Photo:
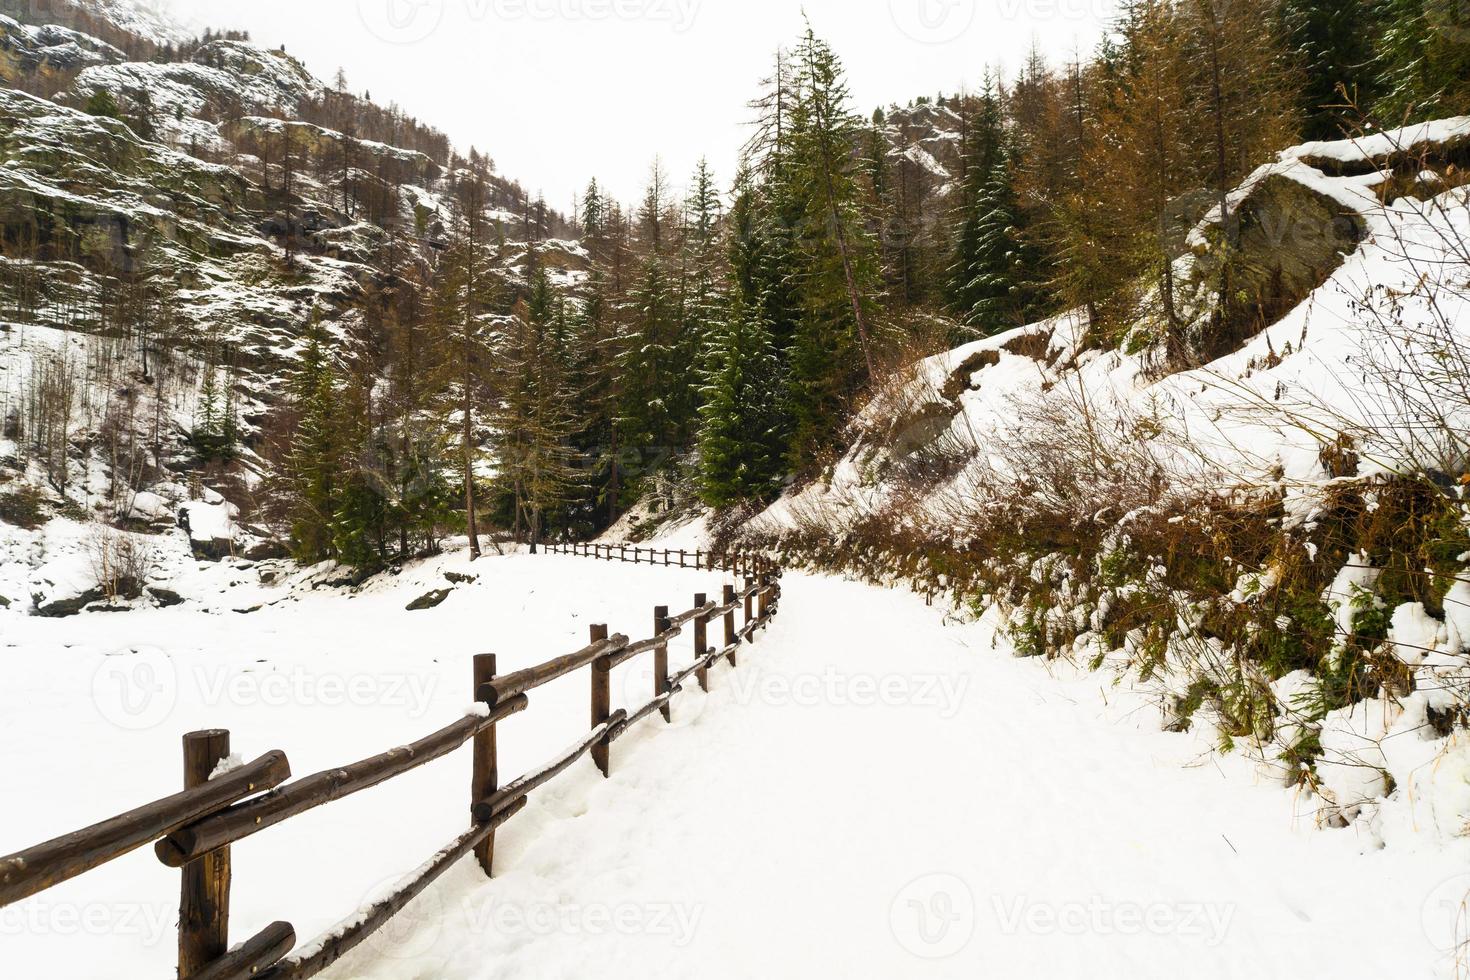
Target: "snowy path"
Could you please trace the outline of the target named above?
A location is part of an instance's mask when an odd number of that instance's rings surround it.
[[[495,882],[465,861],[409,908],[399,921],[329,973],[340,980],[485,980],[519,977],[970,977],[1425,978],[1449,975],[1427,932],[1467,890],[1463,852],[1370,849],[1353,831],[1320,832],[1292,816],[1293,797],[1276,785],[1254,785],[1244,762],[1204,763],[1194,738],[1159,733],[1155,716],[1085,674],[1058,678],[994,649],[987,624],[947,627],[915,597],[822,578],[788,577],[782,615],[735,669],[717,668],[711,694],[681,697],[671,727],[652,719],[613,748],[614,778],[603,782],[586,760],[534,796],[530,807],[500,834]],[[593,621],[642,636],[649,605],[719,588],[718,577],[573,559],[519,557],[476,564],[481,579],[432,612],[405,616],[402,605],[463,559],[443,559],[355,599],[313,595],[245,617],[180,610],[52,623],[12,617],[0,624],[0,764],[27,801],[0,819],[0,853],[175,787],[178,732],[225,724],[244,755],[282,746],[301,775],[422,735],[464,708],[469,654],[495,648],[509,670],[573,648]],[[416,865],[463,827],[468,760],[459,756],[236,845],[235,939],[283,917],[307,939]],[[0,914],[0,956],[26,978],[164,974],[171,969],[176,876],[142,852]],[[142,731],[117,726],[117,714],[87,703],[110,652],[157,643],[178,689],[172,710]],[[531,769],[570,743],[586,722],[585,677],[551,685],[501,733],[503,775]],[[649,678],[630,672],[614,678],[614,706],[645,699]],[[378,679],[368,698],[329,699],[323,680]],[[281,702],[257,683],[262,675],[291,677],[294,693]]]
[[[1185,769],[1197,748],[1190,739],[1160,734],[1145,717],[1124,725],[1100,715],[1096,677],[1066,683],[990,650],[984,626],[947,629],[915,598],[830,580],[791,577],[779,623],[734,675],[722,669],[707,702],[680,704],[672,731],[652,727],[615,751],[613,780],[601,785],[588,765],[554,787],[502,838],[500,879],[484,887],[467,868],[417,912],[424,921],[339,974],[374,978],[609,977],[984,977],[1410,978],[1435,976],[1436,954],[1421,924],[1426,899],[1457,870],[1435,855],[1362,853],[1352,834],[1294,828],[1288,793],[1227,776],[1213,764]]]

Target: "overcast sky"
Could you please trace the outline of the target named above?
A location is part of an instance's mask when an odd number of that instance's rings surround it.
[[[246,28],[259,44],[284,44],[317,75],[329,81],[340,65],[354,91],[368,90],[381,103],[392,101],[445,132],[458,147],[477,146],[495,159],[498,169],[563,211],[594,174],[624,202],[638,199],[653,158],[660,157],[680,188],[702,154],[708,156],[723,184],[729,183],[750,114],[746,108],[778,45],[791,42],[802,29],[802,9],[845,61],[857,108],[866,115],[879,105],[975,86],[986,64],[999,64],[1011,75],[1033,42],[1057,61],[1092,49],[1118,0],[142,0],[163,5],[187,25]]]

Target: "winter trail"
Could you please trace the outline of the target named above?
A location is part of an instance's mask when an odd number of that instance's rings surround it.
[[[1051,676],[1037,663],[1013,659],[988,622],[954,627],[912,595],[819,577],[789,575],[780,618],[734,669],[717,668],[708,698],[694,692],[677,701],[672,726],[651,722],[614,747],[613,778],[603,782],[587,761],[537,795],[525,816],[500,833],[496,879],[486,884],[469,861],[408,910],[392,936],[373,941],[334,970],[336,978],[479,980],[515,977],[960,977],[1431,978],[1450,970],[1425,931],[1435,893],[1457,872],[1434,853],[1378,852],[1353,831],[1319,832],[1281,786],[1256,784],[1240,760],[1211,761],[1194,737],[1161,733],[1153,708],[1114,693],[1100,673]],[[626,575],[625,566],[600,566],[606,576]]]

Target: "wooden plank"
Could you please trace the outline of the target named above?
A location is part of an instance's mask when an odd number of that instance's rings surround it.
[[[698,605],[684,612],[669,618],[670,628],[681,627],[696,620],[702,615],[708,616],[714,612],[714,605],[707,602],[702,605]]]
[[[541,769],[518,778],[499,790],[489,798],[477,804],[474,810],[476,821],[483,823],[489,821],[502,812],[563,772],[589,752],[593,746],[603,739],[626,717],[626,712],[619,710],[605,724],[594,730],[585,738],[551,763]]]
[[[454,751],[483,730],[526,709],[528,702],[524,695],[495,707],[486,718],[474,713],[415,743],[342,767],[317,773],[279,788],[259,798],[235,806],[171,833],[155,845],[155,853],[163,864],[174,868],[213,850],[238,841],[315,808],[372,787],[420,767]]]
[[[278,962],[291,951],[296,942],[296,935],[293,927],[287,922],[277,922],[268,926],[258,934],[184,980],[246,980]]]
[[[301,951],[256,976],[260,980],[301,980],[318,975],[372,935],[444,873],[472,851],[481,841],[514,816],[524,805],[524,800],[507,808],[493,820],[476,826],[435,855],[419,874],[392,894],[351,919],[351,923],[316,939]]]
[[[611,728],[608,737],[610,741],[616,741],[643,720],[658,712],[662,711],[682,689],[677,687],[671,687],[667,692],[649,702],[630,715],[623,713],[623,717],[617,719]]]
[[[190,977],[226,954],[229,948],[228,936],[231,878],[231,857],[229,847],[224,847],[184,865],[181,871],[177,977]],[[183,737],[184,788],[188,790],[206,785],[218,767],[230,757],[230,732],[216,729],[189,733]]]
[[[290,779],[290,765],[284,752],[273,751],[242,767],[200,786],[142,806],[110,819],[0,859],[0,907],[12,904],[124,855],[179,828],[221,810],[238,801],[273,788]]]
[[[677,638],[683,631],[682,627],[673,627],[660,635],[628,645],[620,651],[608,655],[607,659],[612,667],[618,666],[644,653],[656,650],[661,646],[665,646],[672,640]]]
[[[619,635],[539,665],[496,678],[491,684],[484,685],[477,694],[477,700],[485,703],[498,704],[521,694],[527,693],[590,664],[599,658],[622,649],[628,645],[627,636]]]

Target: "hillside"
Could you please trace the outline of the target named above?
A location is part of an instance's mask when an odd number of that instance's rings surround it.
[[[257,494],[271,467],[263,457],[272,412],[281,408],[281,378],[297,360],[309,320],[319,322],[347,351],[371,341],[360,332],[365,298],[383,282],[385,253],[395,248],[431,252],[444,241],[449,196],[466,164],[429,128],[325,85],[291,57],[229,34],[193,41],[143,7],[117,2],[86,12],[151,52],[150,60],[132,62],[119,47],[66,26],[0,20],[0,238],[6,243],[0,261],[0,419],[0,504],[5,516],[0,601],[15,608],[77,609],[76,597],[107,598],[51,566],[84,567],[96,559],[91,520],[154,531],[188,523],[190,509],[209,513],[209,532],[183,530],[112,543],[159,553],[151,587],[169,597],[180,559],[283,556],[279,535],[255,516]],[[513,293],[530,237],[552,273],[574,288],[582,261],[577,245],[554,240],[567,226],[507,178],[488,174],[484,217],[501,229],[499,274]],[[228,426],[239,448],[229,467],[211,466],[197,439],[205,417]],[[408,147],[366,137],[384,128],[404,134]]]
[[[1149,692],[1164,728],[1201,730],[1218,747],[1257,759],[1269,777],[1310,792],[1324,824],[1360,821],[1380,840],[1406,840],[1427,831],[1453,838],[1465,833],[1470,767],[1462,730],[1470,698],[1464,657],[1470,639],[1470,514],[1463,492],[1470,404],[1464,392],[1470,325],[1470,195],[1460,171],[1470,142],[1470,116],[1349,140],[1291,147],[1251,175],[1229,199],[1243,224],[1240,291],[1259,290],[1282,315],[1237,343],[1217,336],[1237,329],[1218,315],[1208,242],[1218,234],[1218,213],[1195,229],[1174,273],[1191,331],[1221,352],[1209,363],[1180,371],[1147,320],[1116,347],[1098,343],[1081,310],[976,342],[922,362],[880,390],[852,424],[847,453],[823,474],[742,523],[720,525],[720,536],[798,556],[812,567],[913,586],[973,614],[996,609],[1020,655],[1060,659],[1104,671],[1116,685]]]

